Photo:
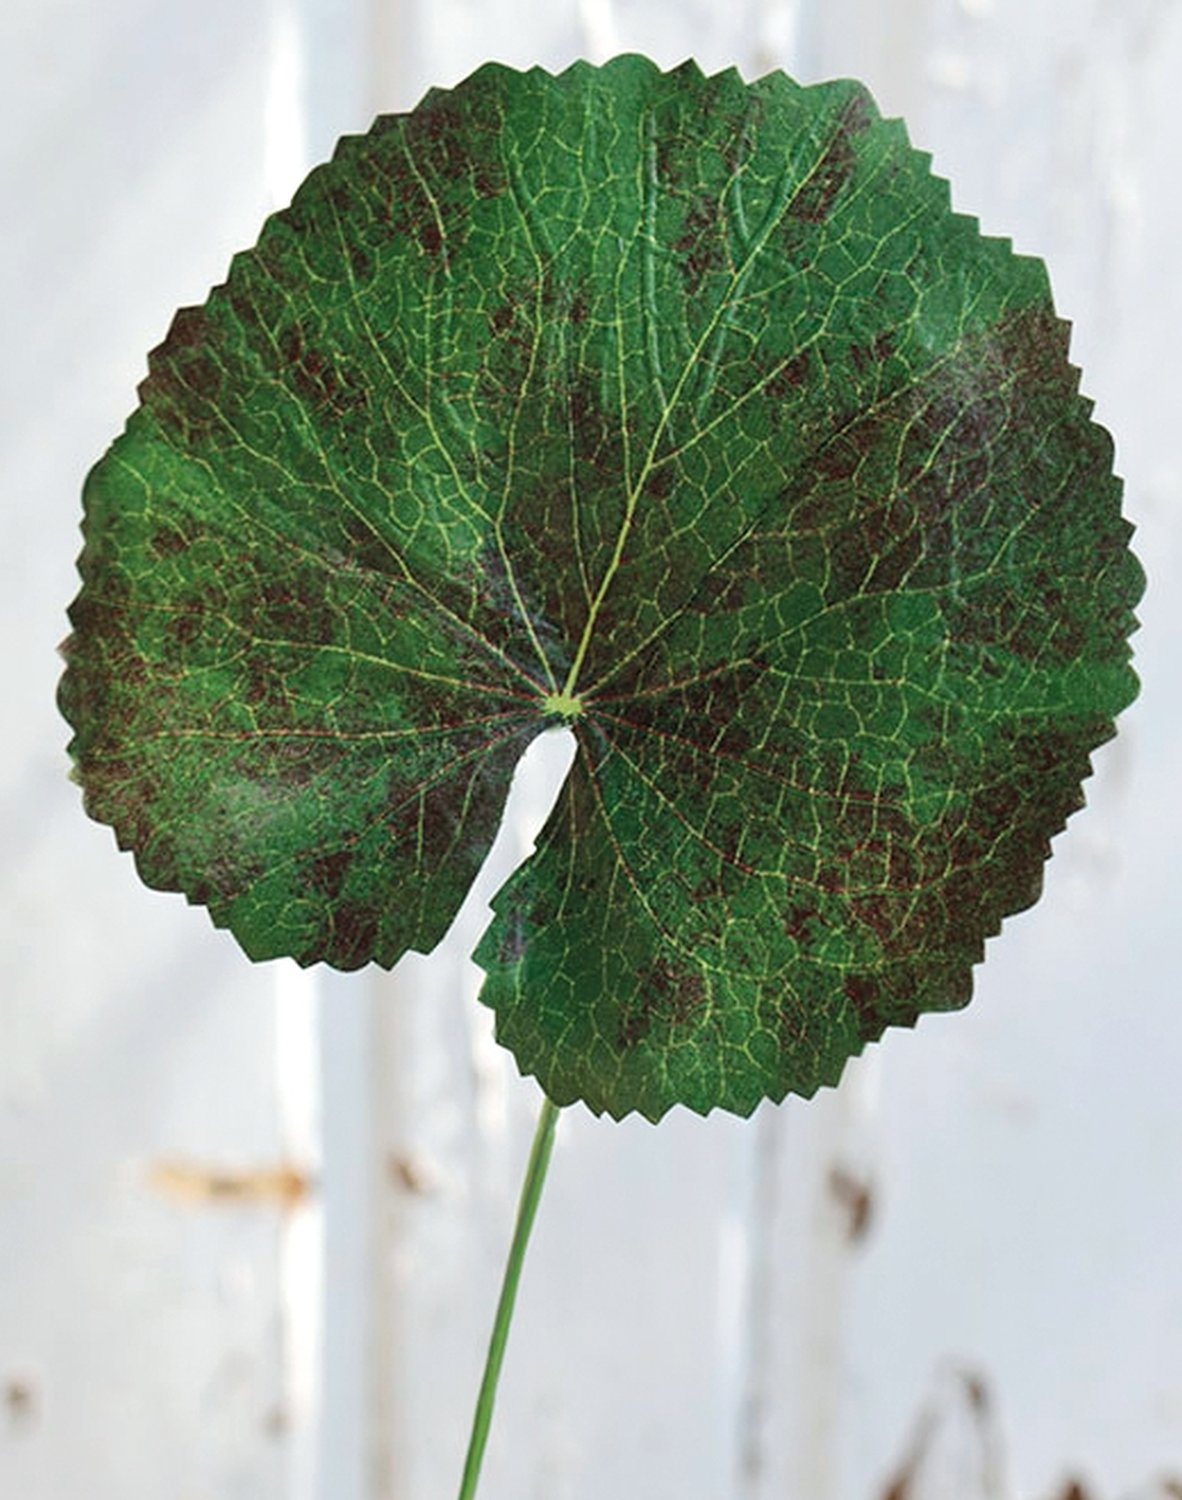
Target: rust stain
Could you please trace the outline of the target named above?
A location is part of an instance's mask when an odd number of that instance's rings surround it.
[[[972,1410],[980,1416],[986,1415],[990,1406],[990,1399],[988,1389],[982,1378],[977,1374],[971,1371],[962,1371],[961,1376],[969,1404]]]
[[[980,1466],[980,1490],[972,1491],[984,1499],[999,1494],[995,1473],[996,1459],[991,1417],[992,1400],[987,1382],[982,1375],[970,1368],[953,1371],[953,1384],[940,1396],[933,1396],[920,1408],[904,1458],[877,1496],[877,1500],[917,1500],[931,1492],[929,1460],[939,1444],[941,1433],[949,1421],[955,1421],[957,1412],[968,1418]],[[1082,1492],[1078,1495],[1055,1496],[1055,1500],[1092,1500]]]
[[[276,1404],[267,1411],[263,1417],[261,1425],[265,1436],[272,1439],[280,1439],[286,1436],[292,1426],[290,1413],[284,1405]]]
[[[2,1394],[3,1405],[11,1426],[26,1428],[35,1423],[39,1414],[38,1390],[32,1382],[24,1378],[12,1378],[4,1384]]]
[[[971,1494],[985,1500],[1002,1494],[1000,1447],[992,1415],[993,1398],[986,1380],[973,1369],[953,1371],[954,1386],[963,1391],[963,1398],[950,1408],[946,1400],[929,1399],[919,1411],[903,1460],[887,1478],[884,1487],[875,1492],[876,1500],[918,1500],[937,1491],[932,1489],[932,1475],[942,1471],[940,1464],[929,1465],[929,1459],[940,1446],[941,1428],[959,1410],[962,1418],[967,1416],[979,1446],[979,1488],[974,1486]],[[1103,1500],[1097,1491],[1077,1475],[1069,1474],[1054,1490],[1048,1500]],[[1182,1476],[1159,1475],[1151,1489],[1137,1490],[1137,1494],[1160,1496],[1162,1500],[1182,1500]],[[944,1487],[937,1481],[937,1490],[944,1500]],[[948,1500],[963,1500],[960,1494]]]
[[[913,1481],[915,1477],[915,1469],[913,1465],[888,1484],[887,1489],[882,1493],[881,1500],[908,1500],[913,1493]]]
[[[412,1155],[390,1154],[387,1163],[387,1169],[390,1180],[397,1187],[408,1193],[419,1196],[429,1196],[436,1191],[436,1182],[429,1168],[419,1159]]]
[[[863,1241],[872,1226],[875,1209],[875,1196],[872,1184],[866,1177],[857,1174],[842,1166],[834,1166],[829,1175],[829,1189],[836,1202],[847,1213],[846,1235],[848,1242],[855,1244]]]
[[[275,1167],[240,1170],[220,1169],[184,1161],[160,1161],[152,1167],[150,1179],[154,1188],[165,1196],[195,1206],[211,1204],[240,1205],[274,1205],[284,1210],[294,1209],[309,1197],[312,1190],[312,1179],[306,1171],[288,1164]]]

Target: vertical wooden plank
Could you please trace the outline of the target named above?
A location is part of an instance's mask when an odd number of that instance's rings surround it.
[[[366,1500],[370,1493],[372,1294],[370,1216],[373,1197],[371,1022],[372,989],[364,976],[338,974],[322,969],[309,973],[288,964],[275,966],[281,1118],[289,1153],[309,1165],[315,1189],[288,1219],[282,1251],[286,1370],[291,1416],[287,1500]],[[368,9],[363,0],[272,0],[273,50],[266,118],[265,160],[273,206],[282,207],[311,168],[330,155],[340,135],[366,130],[371,122]]]
[[[851,1062],[838,1089],[820,1091],[812,1101],[791,1100],[761,1117],[759,1187],[751,1212],[751,1257],[758,1294],[752,1305],[753,1331],[748,1375],[750,1396],[742,1475],[744,1500],[766,1500],[785,1494],[809,1495],[810,1500],[842,1500],[847,1494],[843,1461],[849,1376],[846,1350],[851,1287],[864,1244],[875,1227],[879,1192],[874,1130],[878,1064],[873,1055]]]

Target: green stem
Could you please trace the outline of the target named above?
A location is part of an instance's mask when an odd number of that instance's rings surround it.
[[[559,1109],[548,1098],[544,1098],[534,1137],[518,1208],[517,1219],[506,1265],[473,1423],[458,1500],[474,1500],[495,1402],[497,1386],[506,1346],[525,1254],[541,1195],[552,1150]]]

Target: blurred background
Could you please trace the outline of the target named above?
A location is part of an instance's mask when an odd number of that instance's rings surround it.
[[[6,0],[0,20],[0,319],[0,609],[5,675],[0,761],[0,1495],[5,1500],[436,1500],[455,1491],[538,1092],[495,1047],[467,955],[510,862],[525,852],[563,769],[563,747],[533,759],[491,863],[444,948],[393,973],[320,978],[281,964],[252,967],[203,914],[144,888],[66,779],[65,730],[53,707],[85,471],[119,429],[175,306],[197,302],[335,139],[494,58],[523,67],[640,49],[668,67],[693,54],[704,68],[863,78],[953,183],[954,204],[1047,262],[1098,419],[1113,431],[1149,585],[1137,647],[1144,694],[1097,760],[1087,805],[1057,842],[1043,901],[992,942],[971,1009],[887,1037],[816,1102],[763,1107],[750,1122],[674,1114],[659,1129],[566,1112],[510,1346],[481,1500],[1152,1500],[1182,1493],[1182,1030],[1172,952],[1182,873],[1179,799],[1182,461],[1179,457],[1182,5],[1167,0],[536,0]]]

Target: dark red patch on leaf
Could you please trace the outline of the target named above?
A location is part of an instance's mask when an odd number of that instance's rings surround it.
[[[308,880],[314,891],[331,901],[336,901],[341,894],[345,881],[353,862],[353,854],[348,850],[342,849],[329,854],[320,855],[311,860],[308,867]]]
[[[707,276],[725,265],[726,253],[720,217],[720,206],[715,198],[703,196],[690,201],[685,214],[683,233],[674,246],[689,292],[696,294]]]
[[[322,951],[314,956],[345,970],[357,969],[373,958],[379,930],[379,917],[375,911],[361,903],[350,902],[337,906],[332,915],[331,932]]]
[[[821,158],[794,194],[788,209],[789,217],[808,224],[821,224],[829,218],[840,194],[854,174],[857,161],[854,140],[871,126],[872,120],[871,108],[865,94],[859,93],[850,99],[840,112],[834,134]]]

